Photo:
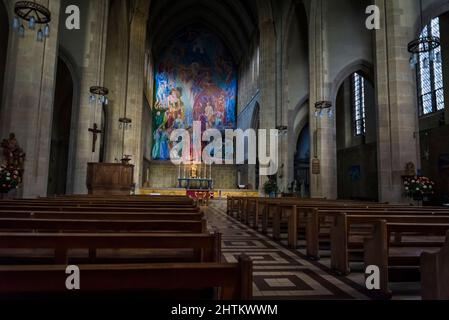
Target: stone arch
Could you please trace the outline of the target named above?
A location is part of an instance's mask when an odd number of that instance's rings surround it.
[[[251,128],[255,130],[258,130],[260,126],[260,105],[258,99],[256,102],[255,100],[255,105],[251,121]]]
[[[331,96],[333,100],[333,104],[335,105],[337,95],[340,88],[342,84],[349,76],[355,72],[358,72],[373,85],[375,84],[374,77],[374,67],[368,62],[362,59],[355,61],[343,68],[341,70],[337,75],[334,80],[332,84],[332,92]]]
[[[426,7],[423,7],[423,24],[425,25],[429,23],[432,19],[441,15],[449,11],[449,2],[446,0],[433,0],[431,4]],[[418,7],[418,14],[415,20],[414,27],[414,37],[418,36],[421,32],[421,19]],[[410,39],[410,41],[412,40],[414,39]]]
[[[70,53],[63,46],[59,46],[58,58],[62,61],[69,72],[71,77],[73,90],[72,107],[70,126],[70,135],[68,153],[67,175],[66,184],[66,194],[70,194],[73,193],[75,169],[77,140],[78,123],[80,110],[81,80],[76,62]]]
[[[56,195],[65,195],[67,191],[69,172],[69,161],[71,139],[77,134],[73,134],[72,118],[74,106],[73,104],[75,95],[74,88],[74,79],[71,71],[64,59],[59,56],[57,61],[56,82],[54,97],[52,120],[50,155],[48,177],[47,194],[51,196]]]
[[[309,90],[308,86],[309,72],[309,67],[308,58],[309,54],[308,49],[308,27],[306,10],[302,1],[291,1],[290,6],[287,12],[286,24],[283,27],[283,31],[284,35],[282,41],[282,85],[283,89],[282,104],[285,110],[292,109],[288,106],[297,106],[297,101],[302,101]],[[291,92],[301,91],[299,90],[291,90],[290,81],[295,82],[299,81],[297,73],[294,79],[290,76],[293,71],[299,72],[303,78],[304,83],[307,87],[303,88],[304,92],[303,96],[291,102]],[[302,56],[299,55],[298,50],[302,48],[304,51]],[[295,44],[294,40],[298,40],[297,47],[292,48],[293,44]],[[294,63],[299,64],[300,65],[295,67]]]
[[[340,71],[333,84],[333,94],[332,96],[334,108],[336,128],[337,166],[337,183],[338,197],[342,199],[371,200],[378,201],[378,178],[379,174],[377,160],[378,156],[377,145],[377,133],[378,129],[377,118],[375,92],[373,81],[373,74],[369,65],[363,61],[358,61],[347,66]],[[351,77],[356,72],[362,76],[365,80],[365,132],[357,134],[354,128],[355,123],[354,114],[353,81]]]
[[[298,102],[295,108],[289,112],[289,117],[290,121],[289,126],[291,133],[292,141],[297,139],[305,123],[309,122],[309,98],[310,97],[306,96]]]

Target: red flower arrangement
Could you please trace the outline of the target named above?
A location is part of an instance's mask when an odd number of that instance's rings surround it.
[[[18,188],[18,187],[22,180],[19,171],[12,167],[9,167],[5,165],[1,165],[0,168],[0,193],[7,193],[12,190]]]
[[[4,139],[1,144],[1,146],[3,149],[3,160],[0,164],[0,194],[5,194],[9,192],[14,189],[18,188],[22,181],[24,169],[25,154],[18,144],[14,134],[10,133],[9,139]]]
[[[434,190],[435,184],[433,181],[426,177],[420,177],[414,176],[416,177],[409,177],[404,180],[404,185],[406,196],[415,200],[422,200],[424,197],[429,196],[434,194]]]

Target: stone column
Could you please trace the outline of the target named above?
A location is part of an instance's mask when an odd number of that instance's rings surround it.
[[[443,54],[442,53],[443,67],[443,81],[444,85],[449,84],[449,55],[443,53],[449,52],[449,11],[440,17],[440,21],[441,35],[440,33],[441,41],[441,46]],[[449,107],[446,107],[444,112],[445,122],[446,125],[449,125]],[[444,90],[445,100],[447,103],[449,100],[449,90]]]
[[[105,0],[89,1],[89,14],[83,18],[88,19],[88,30],[84,33],[87,35],[83,63],[80,67],[81,80],[80,99],[76,148],[74,183],[73,194],[83,194],[87,193],[86,180],[88,162],[99,162],[100,139],[97,140],[96,151],[92,154],[92,134],[88,131],[93,125],[95,121],[101,129],[101,107],[99,104],[94,107],[89,102],[89,90],[91,86],[104,85],[104,67],[107,32],[108,5],[109,1]]]
[[[274,28],[274,23],[270,1],[258,0],[257,3],[259,11],[260,46],[260,76],[259,80],[260,94],[260,129],[275,129],[276,125],[275,123],[276,101],[275,89],[276,85],[276,36]],[[263,186],[268,177],[260,176],[259,183],[259,190],[263,191]]]
[[[326,100],[332,101],[333,105],[333,109],[335,112],[335,101],[330,97],[331,85],[329,78],[329,52],[327,46],[327,26],[325,18],[327,14],[326,1],[322,0],[317,0],[312,2],[311,6],[309,39],[310,47],[310,128],[312,142],[311,145],[311,161],[316,157],[320,162],[320,174],[311,174],[311,196],[318,198],[337,199],[337,163],[336,140],[336,128],[335,117],[329,118],[326,116],[317,119],[315,116],[315,102]]]
[[[10,31],[5,79],[4,102],[1,112],[1,137],[6,138],[10,132],[14,132],[18,141],[26,153],[26,157],[23,187],[20,192],[23,197],[47,196],[47,189],[50,151],[55,79],[57,63],[58,32],[60,1],[56,0],[42,0],[37,2],[47,7],[52,12],[51,31],[51,37],[41,42],[36,42],[36,35],[39,25],[35,31],[29,30],[25,23],[26,33],[24,38],[19,38],[14,29]],[[10,18],[14,16],[13,9],[15,1],[9,1]]]
[[[144,102],[143,98],[144,90],[144,71],[147,24],[147,20],[149,9],[149,1],[141,0],[133,13],[130,31],[128,74],[127,92],[126,107],[125,111],[126,117],[132,119],[132,126],[130,130],[125,131],[124,144],[124,154],[131,155],[133,164],[135,164],[134,175],[134,181],[136,184],[136,188],[140,188],[142,184],[144,145],[145,140],[143,136],[144,131],[143,128],[145,124],[142,123],[144,109]]]
[[[128,53],[129,33],[129,24],[127,10],[127,3],[124,1],[113,1],[111,5],[109,17],[107,48],[105,75],[105,85],[110,89],[108,112],[108,130],[107,135],[106,158],[107,162],[113,163],[122,158],[123,154],[122,146],[123,142],[123,132],[119,128],[119,118],[123,117],[123,112],[125,103],[127,87],[126,82],[127,63],[126,62]]]
[[[375,46],[378,132],[378,161],[379,183],[379,197],[381,202],[402,202],[403,198],[402,176],[407,162],[413,162],[418,169],[420,166],[418,142],[419,137],[418,130],[416,88],[415,78],[409,64],[410,55],[407,50],[407,45],[409,41],[416,37],[413,26],[419,11],[417,4],[408,0],[398,0],[392,1],[376,0],[375,4],[379,6],[381,13],[381,29],[375,32]]]

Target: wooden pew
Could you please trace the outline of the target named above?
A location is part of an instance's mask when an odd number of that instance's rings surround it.
[[[41,198],[37,201],[19,201],[6,203],[0,202],[0,229],[9,231],[0,234],[0,249],[21,250],[49,249],[55,251],[55,263],[68,264],[68,249],[86,249],[93,250],[112,249],[113,256],[129,253],[129,250],[142,249],[153,258],[153,252],[168,251],[176,255],[180,250],[191,249],[193,254],[193,260],[202,264],[167,264],[151,265],[150,271],[158,270],[153,276],[161,282],[153,281],[155,287],[147,286],[142,282],[142,288],[134,285],[148,278],[146,273],[138,274],[131,284],[130,291],[156,290],[155,298],[160,297],[161,288],[173,289],[166,282],[174,281],[174,291],[180,291],[181,298],[186,296],[184,291],[209,289],[220,287],[222,293],[221,298],[234,299],[251,297],[252,285],[252,266],[250,261],[251,268],[238,268],[240,277],[235,276],[235,265],[217,265],[221,258],[221,234],[201,234],[206,228],[203,212],[195,205],[175,205],[171,203],[157,202],[150,205],[131,200],[103,199],[79,200],[75,198],[55,201]],[[124,257],[126,264],[122,270],[115,265],[94,266],[106,272],[103,281],[119,279],[120,289],[127,276],[136,265],[129,265],[128,257]],[[98,292],[114,292],[113,288],[106,286],[99,281]],[[45,268],[44,266],[26,266],[27,270]],[[72,231],[77,233],[47,233],[49,231]],[[2,267],[14,273],[17,267]],[[114,269],[114,275],[110,274],[104,267]],[[13,230],[23,230],[30,233],[9,232]],[[170,274],[170,272],[183,275],[177,278]],[[90,254],[88,263],[101,261],[97,260],[92,261]],[[228,270],[234,270],[234,275],[230,276]],[[42,298],[42,292],[38,290],[36,294]],[[176,221],[185,217],[189,217],[184,221]],[[173,262],[180,261],[178,255]],[[83,273],[83,283],[87,280]],[[46,233],[33,233],[38,230]],[[154,220],[148,220],[151,216]]]
[[[394,213],[389,214],[380,212],[374,212],[363,215],[356,215],[340,212],[333,217],[334,221],[331,227],[331,269],[339,274],[347,275],[351,271],[349,266],[350,248],[354,248],[363,249],[363,242],[360,242],[360,246],[354,245],[359,243],[350,242],[353,231],[353,226],[357,226],[358,236],[369,235],[372,228],[379,220],[383,220],[389,223],[399,223],[428,224],[434,224],[449,223],[449,216],[408,215],[397,215]],[[360,226],[369,228],[360,232]]]
[[[363,209],[352,207],[339,208],[315,209],[310,210],[307,214],[306,235],[307,256],[318,261],[320,258],[319,248],[320,240],[321,221],[326,221],[328,218],[332,220],[329,225],[330,228],[334,217],[343,211],[350,214],[355,215],[401,215],[405,216],[410,215],[445,216],[449,216],[449,211],[446,209],[424,208],[420,207],[400,207],[396,206],[390,207],[378,207],[374,206]]]
[[[0,300],[10,300],[45,299],[46,297],[71,300],[76,297],[81,297],[91,294],[98,298],[105,294],[121,292],[125,298],[134,292],[155,299],[162,299],[169,297],[173,299],[182,299],[195,297],[195,292],[207,289],[220,288],[217,296],[211,296],[210,299],[229,300],[252,300],[252,261],[246,257],[240,257],[238,264],[203,263],[199,264],[154,264],[132,265],[80,265],[81,286],[80,290],[68,292],[65,285],[67,277],[66,266],[0,266]],[[92,299],[91,295],[88,299]]]
[[[182,233],[205,233],[207,230],[207,223],[205,219],[198,221],[161,220],[152,221],[146,220],[86,220],[54,219],[34,219],[0,218],[0,230],[9,232],[18,230],[25,231],[29,230],[35,232],[39,231],[44,232],[84,231],[89,232],[163,232],[167,233],[171,232]]]
[[[121,213],[117,212],[99,212],[94,210],[90,212],[88,211],[81,212],[69,211],[70,212],[62,211],[32,211],[34,210],[26,211],[0,210],[0,218],[23,218],[46,219],[66,219],[77,220],[75,219],[84,220],[149,220],[154,221],[172,219],[170,220],[193,221],[200,221],[204,219],[204,212],[194,213],[148,213],[142,212],[138,213],[132,212],[125,212]]]
[[[421,256],[421,274],[422,296],[423,300],[449,300],[449,231],[446,236],[446,242],[441,250],[435,253],[423,252]]]
[[[437,247],[434,242],[428,243],[421,241],[416,243],[411,241],[398,243],[392,240],[392,233],[416,233],[421,235],[444,236],[449,229],[449,224],[424,224],[402,223],[387,223],[384,219],[374,224],[374,230],[372,236],[365,239],[364,254],[365,267],[370,266],[377,266],[380,270],[380,290],[373,290],[373,294],[381,298],[391,298],[392,293],[389,287],[390,281],[398,281],[402,282],[407,281],[419,281],[419,258],[423,251]],[[410,257],[404,256],[391,256],[390,252],[393,247],[398,248],[416,248]],[[441,242],[438,247],[442,247],[445,243]]]
[[[202,211],[200,208],[167,208],[161,207],[147,208],[137,207],[129,208],[125,208],[117,206],[104,207],[92,206],[18,206],[4,206],[0,207],[0,210],[5,211],[5,210],[26,211],[47,211],[84,212],[82,211],[89,212],[114,212],[121,213],[125,212],[144,213],[198,213]]]
[[[192,249],[201,255],[200,262],[219,262],[221,258],[221,236],[219,233],[211,234],[192,234],[138,233],[40,233],[36,234],[30,233],[0,233],[0,250],[5,249],[51,249],[55,250],[55,264],[67,264],[68,260],[68,250],[73,249],[86,249],[90,250],[109,249]]]

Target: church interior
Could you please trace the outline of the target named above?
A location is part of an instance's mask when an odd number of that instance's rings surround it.
[[[36,0],[30,1],[0,0],[0,142],[0,300],[62,299],[139,296],[147,299],[178,300],[292,301],[303,300],[449,300],[449,106],[449,90],[449,0]]]

